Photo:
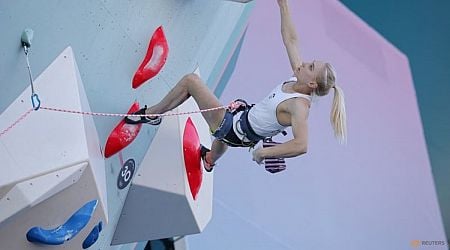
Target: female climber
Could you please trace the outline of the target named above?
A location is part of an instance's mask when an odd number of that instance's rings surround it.
[[[241,100],[236,101],[234,107],[226,110],[222,109],[202,113],[210,128],[215,139],[210,150],[202,146],[201,154],[205,170],[209,172],[213,169],[217,160],[224,154],[228,146],[237,147],[252,147],[259,141],[273,136],[283,131],[288,127],[292,127],[293,139],[275,146],[255,149],[253,153],[253,160],[260,164],[267,158],[288,158],[297,156],[307,153],[308,137],[308,126],[307,122],[312,96],[325,96],[334,88],[334,96],[330,118],[336,138],[341,142],[346,141],[346,117],[343,90],[335,84],[335,72],[331,64],[319,61],[303,62],[300,56],[298,47],[298,39],[290,13],[287,0],[277,0],[281,16],[281,35],[293,72],[293,77],[277,86],[261,101],[253,105],[249,105]],[[218,99],[202,81],[198,75],[192,73],[184,76],[168,94],[157,104],[151,107],[142,109],[135,113],[140,115],[164,113],[175,108],[192,96],[201,110],[222,106]],[[125,118],[125,122],[130,124],[145,123],[156,125],[161,123],[161,116],[130,116]]]

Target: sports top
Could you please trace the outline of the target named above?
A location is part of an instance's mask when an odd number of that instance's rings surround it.
[[[276,113],[277,108],[280,103],[286,100],[293,98],[299,97],[304,98],[311,101],[311,96],[305,94],[297,93],[287,93],[282,90],[283,85],[290,82],[296,82],[297,78],[295,76],[277,86],[262,100],[254,105],[250,110],[248,114],[249,122],[254,132],[261,136],[270,137],[275,135],[285,130],[286,126],[279,124]]]

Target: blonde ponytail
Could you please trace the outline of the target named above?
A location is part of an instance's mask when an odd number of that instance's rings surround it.
[[[347,140],[346,115],[344,96],[343,90],[335,84],[336,80],[336,73],[334,67],[329,63],[325,63],[325,68],[324,73],[317,78],[318,86],[314,90],[312,94],[319,96],[324,96],[328,94],[331,88],[334,88],[334,97],[330,117],[330,121],[333,128],[335,137],[337,138],[340,144],[345,144]]]
[[[335,136],[338,140],[340,144],[344,144],[347,142],[347,138],[346,115],[346,111],[345,106],[344,95],[343,90],[339,87],[335,85],[332,87],[335,89],[332,107],[330,115],[330,121],[333,127]]]

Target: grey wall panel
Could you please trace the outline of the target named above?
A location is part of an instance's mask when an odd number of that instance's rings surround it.
[[[253,5],[216,0],[194,0],[108,1],[59,1],[53,0],[42,2],[19,0],[15,2],[0,0],[0,29],[2,33],[0,43],[0,112],[4,111],[9,104],[29,85],[25,59],[20,43],[20,37],[24,28],[33,28],[34,36],[30,56],[30,61],[33,73],[36,78],[68,45],[72,47],[92,112],[125,113],[133,101],[137,100],[144,104],[152,104],[158,101],[183,74],[193,71],[198,64],[202,67],[203,79],[209,79],[211,74],[218,74],[227,62],[223,53],[236,45],[240,37],[232,34],[241,33],[245,27],[249,11]],[[118,190],[116,184],[121,166],[121,160],[135,159],[138,169],[144,155],[153,139],[156,129],[148,126],[143,128],[137,139],[119,155],[113,156],[105,161],[108,204],[108,213],[111,226],[104,229],[97,243],[103,249],[108,249],[116,223],[125,199],[128,189]],[[152,33],[159,25],[163,25],[169,44],[169,57],[161,73],[137,90],[131,89],[131,78],[144,56]],[[118,118],[93,117],[102,148],[110,132],[120,119]],[[40,95],[42,106],[46,104],[46,95]],[[210,87],[215,83],[207,83]]]

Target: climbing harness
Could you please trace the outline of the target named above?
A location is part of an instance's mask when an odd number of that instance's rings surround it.
[[[249,105],[245,100],[237,99],[231,103],[229,110],[227,109],[224,119],[219,127],[212,135],[221,141],[232,147],[248,147],[250,151],[259,141],[265,138],[258,135],[251,128],[247,118],[247,114],[253,105]],[[235,131],[233,127],[233,117],[240,112],[244,112],[240,116],[240,118],[236,122],[235,127],[239,128],[243,131]],[[244,137],[240,140],[236,134],[238,133]]]
[[[217,129],[213,132],[211,132],[212,136],[221,141],[232,147],[248,147],[250,151],[259,141],[272,138],[258,135],[252,128],[249,122],[248,117],[248,113],[255,104],[249,104],[244,100],[240,99],[236,99],[231,103],[226,111],[225,116],[222,122]],[[241,112],[239,119],[233,122],[233,117]],[[284,131],[281,131],[283,135],[288,134]],[[242,139],[239,138],[237,134],[241,135]],[[235,131],[234,126],[236,129]]]

